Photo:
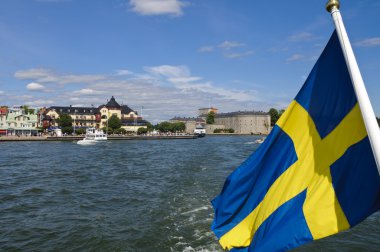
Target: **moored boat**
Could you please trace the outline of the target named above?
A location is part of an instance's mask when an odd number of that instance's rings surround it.
[[[194,135],[198,137],[205,137],[206,135],[206,131],[204,127],[200,125],[197,125],[195,129],[194,130]]]
[[[93,128],[89,128],[85,130],[87,131],[86,132],[85,139],[89,140],[100,141],[106,141],[108,139],[106,134],[101,130],[100,130]]]

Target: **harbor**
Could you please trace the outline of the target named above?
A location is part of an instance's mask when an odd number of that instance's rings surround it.
[[[226,136],[206,137],[191,141],[180,140],[162,141],[110,141],[92,146],[83,147],[69,141],[31,142],[1,142],[0,168],[2,172],[0,180],[0,223],[0,248],[5,251],[57,251],[64,249],[68,251],[188,251],[223,251],[210,229],[213,213],[210,201],[219,193],[227,176],[259,146],[255,142],[260,136]],[[380,223],[380,217],[378,212],[353,229],[343,233],[302,246],[295,251],[377,251],[380,246],[378,227]]]
[[[76,141],[84,139],[84,136],[3,136],[1,137],[0,138],[0,142],[13,141]],[[198,137],[194,135],[177,134],[179,135],[142,135],[120,136],[108,136],[108,140],[161,140],[182,139],[195,139]]]

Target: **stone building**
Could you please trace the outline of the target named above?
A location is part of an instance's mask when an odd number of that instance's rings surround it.
[[[213,107],[209,107],[211,108],[202,108],[198,109],[198,117],[204,118],[205,119],[210,112],[214,112],[216,114],[218,113],[218,109]]]
[[[215,124],[224,125],[226,129],[233,128],[235,133],[240,134],[269,134],[270,130],[270,124],[271,122],[269,113],[262,112],[248,111],[237,111],[239,112],[224,113],[216,114],[215,119]]]

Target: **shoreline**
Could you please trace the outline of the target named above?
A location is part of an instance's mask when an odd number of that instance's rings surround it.
[[[55,136],[0,136],[0,142],[21,141],[75,141],[82,140],[85,136],[63,136],[59,137]],[[108,140],[161,140],[182,139],[197,139],[198,137],[194,135],[158,135],[150,136],[139,135],[135,136],[108,136]],[[214,134],[207,134],[206,137],[230,136],[258,136],[265,137],[268,135],[255,135],[247,134],[225,133],[218,133]]]
[[[85,137],[83,136],[63,136],[59,137],[55,136],[1,136],[0,138],[0,142],[19,141],[74,141],[81,140]],[[193,135],[172,135],[174,136],[166,135],[162,135],[160,136],[108,136],[108,140],[159,140],[182,139],[196,139],[197,137]]]

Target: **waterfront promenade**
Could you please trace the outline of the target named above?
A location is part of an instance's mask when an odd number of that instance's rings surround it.
[[[0,138],[0,142],[5,141],[74,141],[81,140],[85,137],[83,136],[59,136],[61,137],[53,136],[1,136]],[[192,135],[128,135],[124,136],[114,135],[109,135],[107,140],[158,140],[181,139],[193,139],[197,138],[196,136]]]

